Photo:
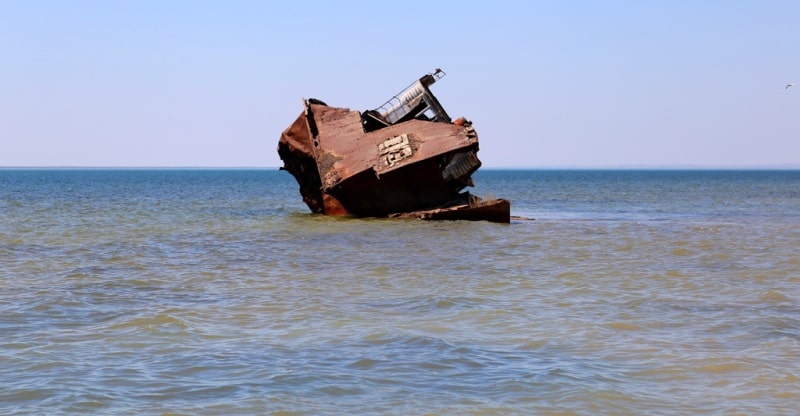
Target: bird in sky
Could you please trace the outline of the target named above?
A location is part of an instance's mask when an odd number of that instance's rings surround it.
[[[785,89],[789,89],[790,87],[794,86],[794,83],[788,83],[787,85],[786,83]]]

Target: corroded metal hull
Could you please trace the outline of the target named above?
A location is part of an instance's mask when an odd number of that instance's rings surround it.
[[[469,122],[462,118],[452,122],[428,87],[444,74],[438,70],[421,78],[381,107],[363,112],[330,106],[316,99],[305,100],[304,112],[282,133],[277,150],[284,163],[283,168],[296,177],[304,201],[313,212],[329,215],[352,215],[362,217],[410,217],[423,219],[478,220],[510,222],[510,203],[503,199],[484,201],[461,190],[472,185],[471,174],[480,167],[477,134]]]

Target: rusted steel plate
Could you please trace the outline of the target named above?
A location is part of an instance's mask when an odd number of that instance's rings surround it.
[[[285,165],[281,168],[290,172],[298,182],[303,200],[313,212],[330,215],[385,216],[399,215],[425,219],[483,219],[496,222],[508,222],[510,207],[508,200],[482,200],[461,190],[467,186],[474,186],[470,175],[482,165],[477,157],[478,137],[470,122],[463,117],[452,122],[428,87],[444,73],[437,69],[435,74],[425,75],[379,108],[362,113],[345,108],[331,107],[316,99],[308,99],[304,112],[282,133],[277,150]]]
[[[365,134],[361,129],[361,118],[359,113],[350,110],[315,105],[311,105],[312,116],[318,127],[318,134],[315,148],[319,171],[322,179],[323,189],[327,190],[355,175],[368,170],[373,170],[380,175],[416,162],[456,151],[468,149],[477,146],[478,140],[477,135],[472,127],[418,120],[413,120]],[[392,147],[392,143],[403,142],[403,137],[407,141],[406,145]]]

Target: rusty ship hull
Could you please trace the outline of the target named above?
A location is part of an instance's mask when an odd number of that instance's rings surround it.
[[[462,190],[473,184],[471,176],[482,164],[478,158],[478,136],[470,122],[463,118],[452,121],[428,87],[445,74],[440,70],[420,78],[379,108],[363,112],[328,105],[317,99],[304,100],[304,111],[281,135],[277,151],[284,163],[283,169],[292,174],[298,182],[303,199],[312,212],[328,215],[351,215],[361,217],[394,217],[439,220],[482,220],[505,223],[510,221],[510,202],[504,199],[483,200]]]

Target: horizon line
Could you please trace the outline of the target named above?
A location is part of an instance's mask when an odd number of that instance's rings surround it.
[[[479,169],[486,170],[800,170],[800,164],[754,165],[693,165],[677,164],[675,165],[609,165],[587,166],[488,166],[484,165]],[[0,169],[7,170],[17,169],[22,170],[33,170],[37,169],[46,170],[68,169],[85,170],[155,170],[161,169],[168,170],[281,170],[280,166],[213,166],[191,165],[143,165],[139,166],[91,165],[12,165],[10,166],[0,166]]]

